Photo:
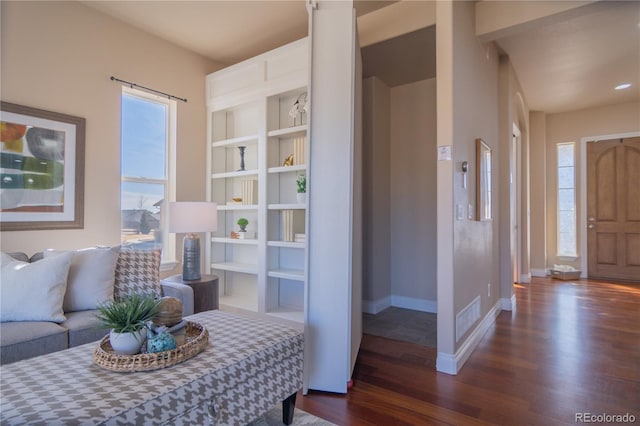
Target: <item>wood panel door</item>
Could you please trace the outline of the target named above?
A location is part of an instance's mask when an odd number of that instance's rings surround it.
[[[640,137],[629,138],[587,143],[587,227],[588,277],[640,281]]]

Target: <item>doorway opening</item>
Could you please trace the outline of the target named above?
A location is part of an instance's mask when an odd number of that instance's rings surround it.
[[[395,339],[419,343],[431,338],[435,345],[437,298],[436,251],[437,247],[436,172],[436,99],[435,62],[435,26],[431,26],[362,48],[363,69],[363,202],[365,214],[363,218],[364,231],[363,240],[363,292],[364,332],[381,335],[388,331]]]

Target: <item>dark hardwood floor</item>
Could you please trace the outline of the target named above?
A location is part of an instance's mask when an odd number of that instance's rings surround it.
[[[620,284],[589,280],[571,282],[534,278],[532,284],[516,286],[517,309],[513,312],[502,312],[458,374],[454,376],[435,372],[436,350],[416,345],[368,335],[364,336],[354,374],[354,386],[346,396],[311,391],[307,396],[299,396],[296,405],[303,410],[340,425],[576,425],[576,413],[589,413],[593,415],[630,415],[635,417],[635,424],[640,424],[640,284]]]

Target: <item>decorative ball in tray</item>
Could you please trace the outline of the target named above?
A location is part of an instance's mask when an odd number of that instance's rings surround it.
[[[109,334],[100,341],[99,346],[94,350],[93,360],[96,365],[109,370],[119,372],[126,372],[149,371],[168,367],[185,361],[193,357],[205,349],[208,343],[208,332],[204,326],[196,322],[182,320],[182,303],[174,298],[168,297],[163,299],[158,312],[149,325],[150,329],[162,329],[164,335],[169,331],[177,329],[174,333],[175,340],[171,337],[174,342],[171,349],[152,352],[148,351],[132,355],[125,355],[116,353],[111,346]]]

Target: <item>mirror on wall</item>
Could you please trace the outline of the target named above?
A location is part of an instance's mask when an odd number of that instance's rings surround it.
[[[478,138],[476,142],[476,220],[483,221],[492,220],[492,154],[491,149],[482,139]]]

